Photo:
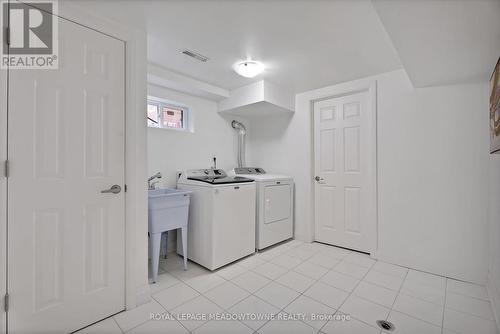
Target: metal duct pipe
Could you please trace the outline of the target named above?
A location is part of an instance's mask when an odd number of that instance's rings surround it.
[[[245,157],[245,148],[246,130],[245,126],[241,123],[235,120],[233,120],[231,124],[232,128],[238,131],[238,152],[237,159],[238,167],[244,167],[246,166]]]

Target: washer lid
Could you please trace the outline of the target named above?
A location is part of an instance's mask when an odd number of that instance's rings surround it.
[[[290,176],[275,174],[268,174],[263,168],[257,167],[238,167],[240,168],[235,168],[229,173],[235,175],[244,177],[252,179],[258,182],[287,180],[289,181],[294,179]]]
[[[186,179],[190,180],[203,182],[216,185],[219,184],[243,183],[249,182],[253,182],[254,180],[249,178],[238,176],[231,177],[225,176],[221,177],[213,176],[200,176],[198,177],[189,177]]]

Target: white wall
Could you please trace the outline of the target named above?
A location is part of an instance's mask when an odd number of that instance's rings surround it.
[[[489,229],[490,237],[489,264],[488,290],[497,322],[497,326],[500,327],[500,154],[494,154],[490,156],[490,231]]]
[[[488,200],[488,163],[489,157],[488,100],[485,95],[488,89],[488,84],[476,84],[413,89],[396,75],[380,79],[379,112],[378,116],[379,132],[378,138],[379,176],[379,228],[380,258],[428,271],[464,280],[485,283],[487,270]]]
[[[213,101],[153,85],[148,85],[148,95],[168,100],[190,107],[189,121],[192,131],[179,131],[166,129],[148,128],[147,133],[147,147],[148,175],[152,175],[159,171],[162,175],[161,187],[176,187],[176,172],[188,169],[207,168],[212,167],[212,158],[215,153],[217,160],[217,166],[225,170],[229,170],[235,167],[237,162],[237,136],[230,123],[234,117],[222,115],[217,112],[217,103]],[[168,251],[174,251],[176,242],[176,233],[169,233]],[[248,122],[241,118],[235,118],[241,121],[249,127]],[[247,149],[247,157],[251,151]]]
[[[187,169],[208,168],[212,167],[212,156],[216,154],[218,167],[228,171],[236,166],[237,142],[236,132],[232,128],[230,123],[233,118],[229,116],[224,116],[218,113],[216,102],[209,100],[166,89],[158,86],[148,85],[148,95],[173,101],[191,108],[189,116],[194,132],[165,129],[148,128],[148,152],[148,170],[149,176],[159,171],[163,174],[163,186],[176,187],[176,172]],[[245,123],[245,120],[238,119]]]
[[[404,70],[399,70],[361,80],[377,80],[378,137],[379,239],[378,257],[383,260],[464,280],[485,283],[487,274],[488,180],[488,113],[487,101],[484,97],[488,88],[486,84],[477,84],[413,89]],[[296,112],[293,117],[284,116],[279,120],[252,120],[250,133],[251,163],[272,171],[293,175],[296,183],[296,237],[306,240],[313,239],[312,184],[311,100],[321,97],[327,97],[329,92],[348,83],[298,94],[296,98]]]
[[[127,110],[126,127],[126,177],[128,188],[127,192],[126,209],[126,257],[127,261],[126,270],[126,308],[130,309],[150,301],[150,292],[148,278],[148,242],[147,233],[148,229],[147,218],[147,194],[146,129],[144,117],[144,108],[147,96],[146,61],[146,32],[136,30],[127,45],[127,62],[132,70],[128,72],[129,81],[127,88],[128,95],[126,101],[131,107]],[[135,298],[131,297],[135,294]]]

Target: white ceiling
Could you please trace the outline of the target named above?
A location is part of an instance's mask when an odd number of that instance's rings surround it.
[[[433,1],[423,0],[419,1],[411,0],[374,0],[374,5],[383,23],[397,50],[403,64],[414,85],[418,87],[456,83],[488,81],[500,54],[500,0],[447,0]]]
[[[370,1],[191,1],[154,3],[148,13],[152,19],[148,20],[149,48],[148,57],[152,62],[227,89],[235,88],[265,78],[294,92],[299,92],[386,71],[394,70],[401,67],[398,57]],[[264,74],[252,80],[238,76],[232,69],[233,63],[248,57],[263,61],[267,68]],[[194,50],[210,58],[208,62],[202,64],[178,52],[184,48]]]
[[[148,61],[179,73],[228,89],[239,87],[264,78],[293,92],[300,92],[393,70],[404,67],[415,85],[420,86],[488,80],[500,51],[500,0],[372,0],[289,0],[268,0],[128,1],[109,0],[93,1],[80,1],[83,7],[148,32]],[[233,72],[232,66],[236,61],[251,57],[265,63],[268,67],[263,74],[253,79],[242,78]],[[201,63],[179,53],[184,47],[210,57],[209,62]]]

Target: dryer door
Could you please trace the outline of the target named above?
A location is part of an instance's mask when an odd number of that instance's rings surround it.
[[[265,186],[264,195],[264,208],[265,224],[269,224],[278,221],[284,220],[290,218],[291,206],[291,184],[274,184]]]

